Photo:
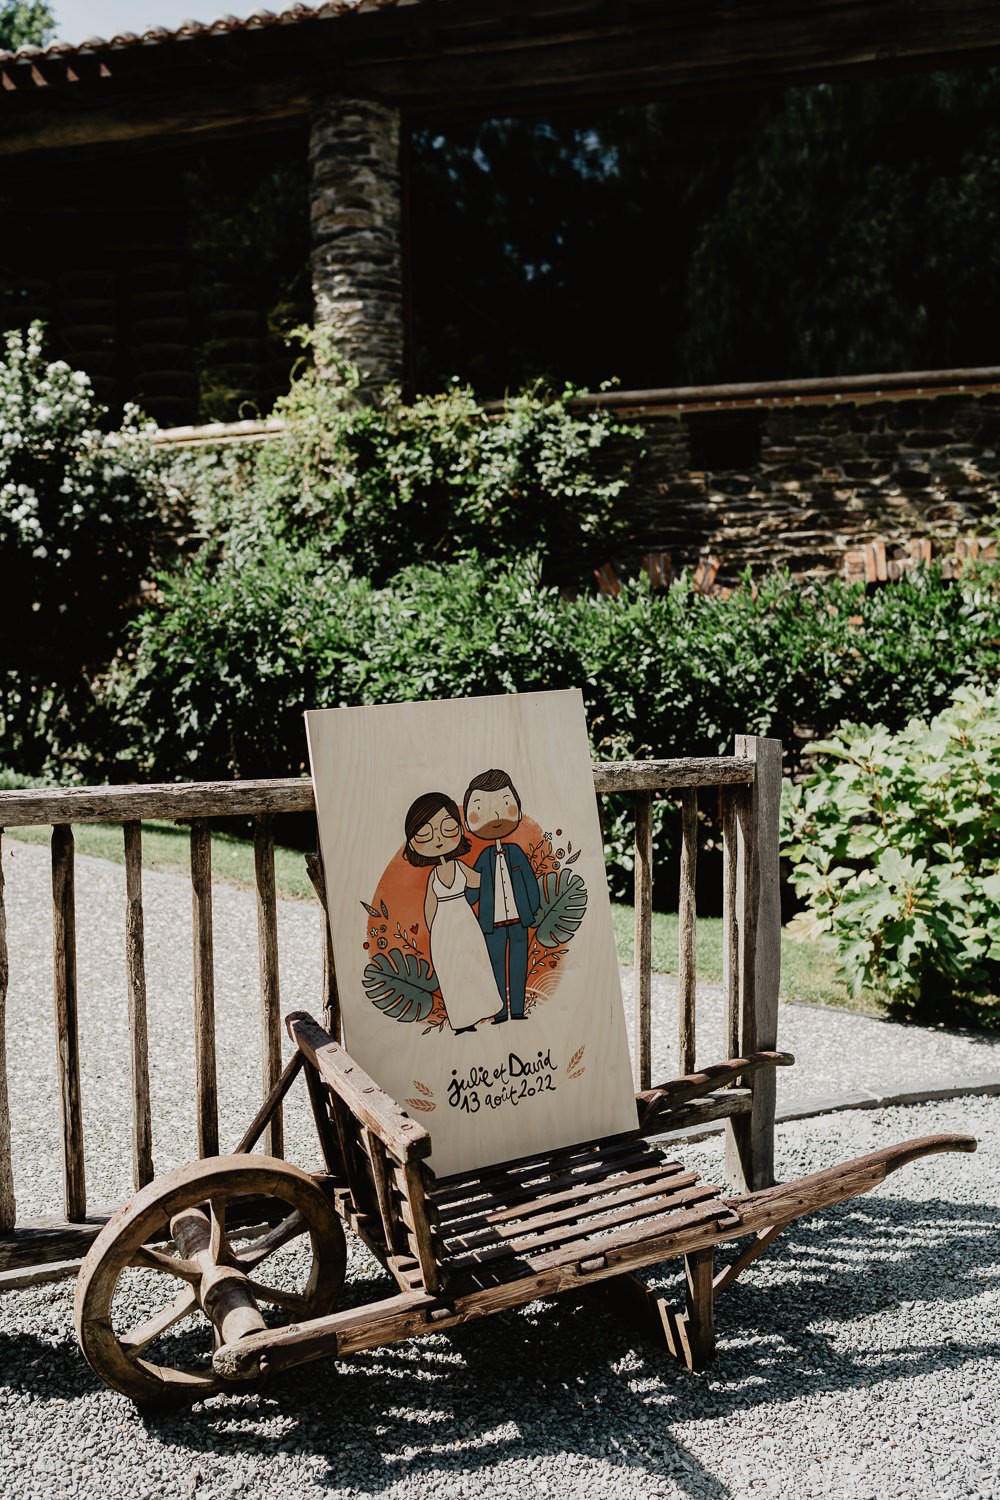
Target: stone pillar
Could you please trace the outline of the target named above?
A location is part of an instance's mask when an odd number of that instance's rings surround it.
[[[398,110],[373,101],[332,99],[314,116],[310,140],[312,252],[312,275],[316,323],[332,329],[338,353],[360,369],[362,389],[373,395],[388,383],[401,383],[405,364],[402,273],[402,213],[400,163],[400,119]]]

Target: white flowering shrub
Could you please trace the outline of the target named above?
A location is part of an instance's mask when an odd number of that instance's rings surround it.
[[[159,515],[160,486],[148,433],[137,410],[128,409],[120,429],[101,428],[108,412],[96,401],[88,375],[46,358],[41,324],[5,335],[0,368],[0,741],[3,761],[21,771],[36,773],[49,760],[54,740],[75,729],[70,721],[89,712],[89,680],[111,660],[149,564],[151,538]]]

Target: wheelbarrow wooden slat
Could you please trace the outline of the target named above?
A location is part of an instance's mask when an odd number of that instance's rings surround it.
[[[482,1200],[477,1212],[469,1214],[467,1205],[457,1205],[452,1215],[442,1214],[440,1220],[442,1232],[451,1235],[462,1232],[466,1224],[474,1224],[484,1217],[492,1224],[499,1224],[522,1217],[537,1197],[537,1189],[511,1190],[506,1199]],[[573,1177],[560,1179],[574,1181],[576,1185],[565,1190],[547,1194],[546,1201],[548,1207],[587,1199],[604,1191],[606,1174],[596,1167]],[[638,1170],[623,1173],[616,1180],[616,1186],[625,1186],[662,1178],[670,1165],[678,1175],[683,1173],[683,1166],[678,1161],[660,1166],[646,1166]],[[489,1201],[495,1202],[497,1206],[490,1210]]]
[[[644,1139],[629,1139],[612,1150],[601,1152],[592,1147],[568,1155],[554,1153],[547,1163],[531,1162],[520,1170],[515,1170],[486,1184],[476,1181],[467,1188],[455,1187],[448,1191],[433,1188],[433,1197],[442,1224],[447,1225],[472,1213],[478,1213],[492,1202],[499,1208],[513,1205],[522,1200],[530,1200],[543,1190],[550,1203],[557,1200],[556,1195],[562,1190],[586,1189],[589,1183],[606,1181],[612,1174],[638,1170],[659,1172],[665,1170],[666,1162]],[[674,1158],[672,1163],[679,1171],[683,1165]]]
[[[699,1180],[697,1173],[673,1170],[672,1163],[660,1173],[648,1168],[642,1182],[636,1182],[631,1174],[589,1184],[589,1191],[580,1196],[558,1195],[567,1200],[554,1208],[545,1196],[537,1197],[532,1201],[516,1203],[511,1209],[486,1209],[459,1230],[449,1227],[441,1233],[446,1247],[459,1241],[467,1247],[473,1241],[496,1242],[497,1238],[521,1239],[559,1225],[569,1225],[622,1208],[632,1208],[637,1213],[649,1211],[649,1204],[660,1202],[696,1185]]]
[[[449,1246],[448,1274],[497,1259],[514,1256],[534,1267],[537,1255],[556,1250],[566,1250],[575,1254],[578,1248],[587,1245],[592,1238],[625,1225],[631,1226],[647,1220],[651,1227],[655,1224],[665,1225],[680,1211],[689,1210],[690,1206],[718,1199],[718,1190],[714,1185],[699,1184],[696,1179],[687,1187],[672,1193],[661,1193],[654,1197],[619,1203],[604,1214],[562,1225],[512,1235],[500,1244],[495,1241],[470,1247],[465,1239],[459,1241],[460,1253],[453,1255]]]

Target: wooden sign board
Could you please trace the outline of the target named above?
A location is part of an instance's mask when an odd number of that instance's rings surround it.
[[[582,696],[577,690],[310,712],[306,716],[345,1044],[362,1067],[431,1131],[432,1165],[439,1176],[634,1129],[636,1111]]]

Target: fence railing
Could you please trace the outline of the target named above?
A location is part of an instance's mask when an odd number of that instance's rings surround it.
[[[60,1097],[64,1219],[18,1224],[12,1157],[6,1050],[6,1012],[10,977],[2,861],[0,857],[0,1271],[81,1256],[100,1227],[101,1216],[88,1215],[78,1008],[74,824],[118,823],[122,828],[125,875],[125,962],[130,1044],[133,1184],[140,1189],[153,1175],[141,822],[154,819],[189,823],[192,906],[194,1048],[198,1152],[210,1156],[219,1150],[211,826],[218,820],[252,818],[259,960],[263,1096],[277,1085],[281,1074],[281,1027],[273,820],[277,814],[315,813],[311,781],[284,780],[0,791],[0,856],[4,830],[51,825],[56,1065]],[[778,741],[739,737],[734,756],[594,764],[595,793],[630,795],[635,807],[635,1060],[636,1088],[651,1089],[651,943],[653,900],[653,801],[656,794],[679,793],[681,812],[678,991],[680,1073],[692,1073],[701,1047],[697,1030],[695,912],[699,793],[710,792],[719,798],[723,846],[725,1036],[716,1039],[726,1059],[775,1048],[780,940],[777,835],[781,748]],[[708,1094],[671,1116],[671,1125],[726,1119],[729,1178],[740,1188],[760,1187],[773,1179],[774,1073],[767,1066]],[[339,1035],[339,1012],[329,939],[325,934],[322,1007],[327,1027]],[[263,1148],[276,1156],[284,1152],[280,1109],[268,1127]],[[321,899],[324,879],[316,855],[305,856]]]

